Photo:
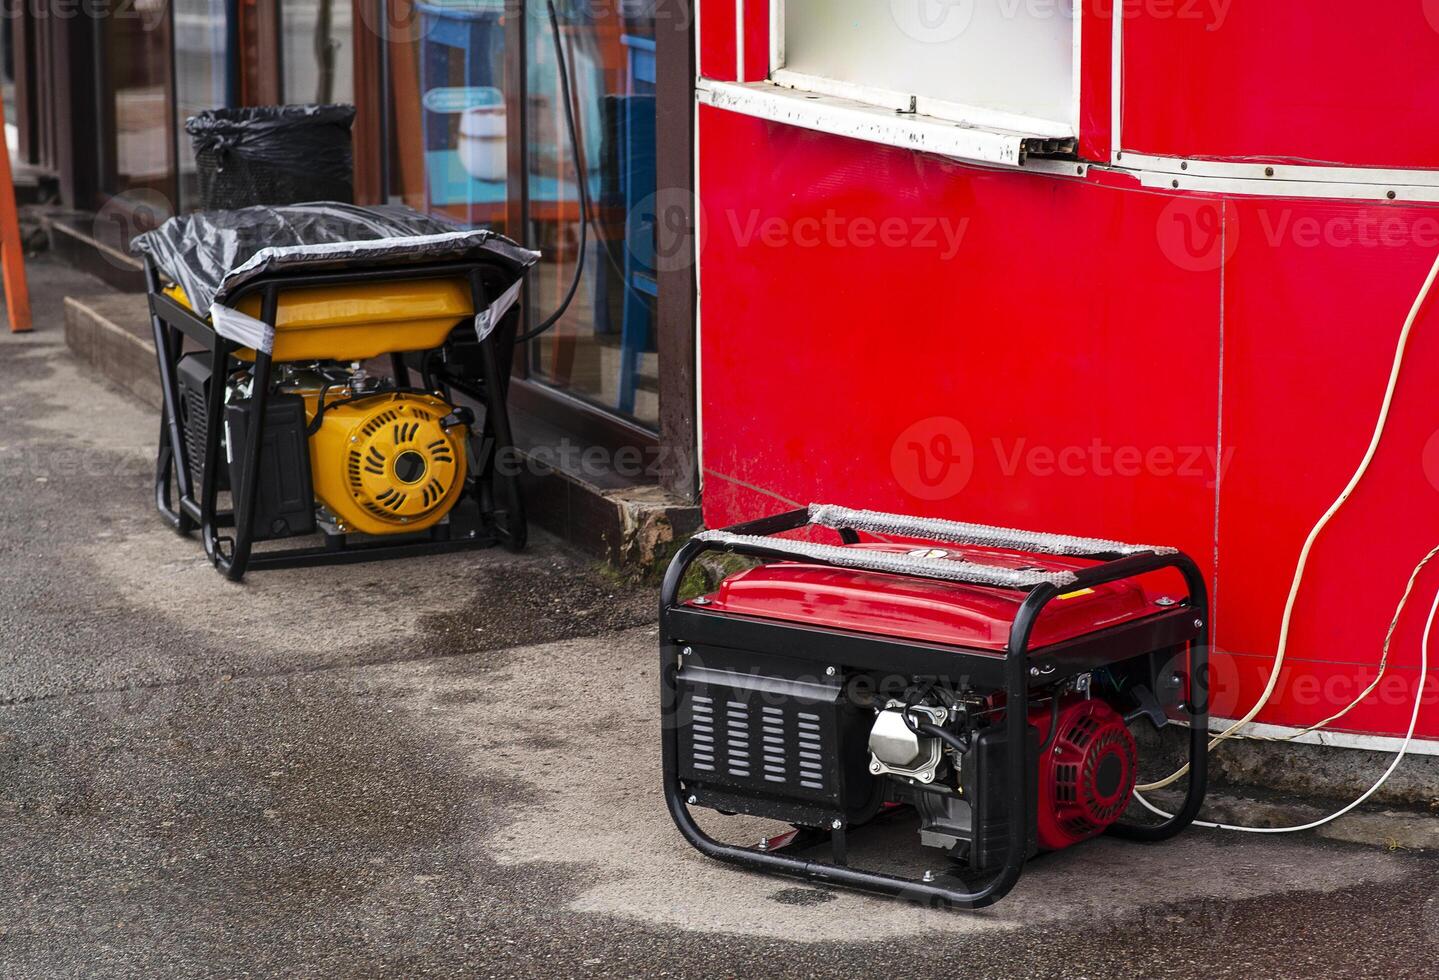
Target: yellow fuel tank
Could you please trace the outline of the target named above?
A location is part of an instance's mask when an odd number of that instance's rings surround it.
[[[469,287],[462,279],[440,279],[292,288],[281,293],[277,307],[277,321],[272,357],[276,362],[312,360],[357,361],[395,352],[425,350],[440,346],[457,324],[474,314]],[[250,296],[240,302],[237,309],[251,317],[260,316],[260,297]],[[189,308],[190,301],[182,288],[174,284],[163,291],[176,301]],[[236,355],[247,360],[253,359],[252,351],[242,350]]]

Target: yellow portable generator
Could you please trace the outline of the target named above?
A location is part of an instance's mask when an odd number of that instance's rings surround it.
[[[210,559],[236,581],[250,568],[337,563],[500,544],[519,549],[527,534],[505,402],[521,281],[539,255],[488,231],[463,232],[405,207],[365,208],[329,203],[181,215],[135,241],[144,258],[164,404],[156,481],[156,506],[182,534],[199,528]],[[319,543],[256,551],[255,542],[319,535]]]

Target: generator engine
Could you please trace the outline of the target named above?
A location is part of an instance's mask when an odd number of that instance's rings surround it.
[[[808,509],[697,536],[674,560],[662,591],[667,792],[672,816],[688,840],[705,853],[757,869],[979,908],[1013,887],[1023,861],[1041,851],[1059,851],[1109,831],[1156,841],[1177,832],[1191,821],[1204,795],[1207,606],[1202,574],[1178,551],[813,505]],[[1133,824],[1130,807],[1140,768],[1136,722],[1162,728],[1175,716],[1188,720],[1192,779],[1180,814],[1162,824]],[[846,844],[858,827],[898,811],[915,815],[919,844],[951,857],[950,871],[911,880],[849,866]],[[786,822],[797,829],[746,849],[718,842],[687,815],[694,806]],[[716,548],[763,562],[727,575],[710,591],[681,602],[674,597],[694,556]],[[842,533],[838,545],[774,537],[777,533],[824,522]],[[975,891],[962,876],[938,885],[941,876],[990,871],[990,883]],[[824,840],[833,848],[832,863],[804,849]],[[901,540],[862,541],[855,527]]]
[[[1008,845],[1007,822],[1013,795],[1004,762],[1010,748],[1003,723],[1008,706],[1001,697],[970,692],[942,695],[923,683],[894,698],[870,699],[864,693],[882,678],[850,675],[838,684],[779,674],[757,676],[725,651],[692,654],[680,671],[681,697],[688,700],[690,725],[681,731],[681,768],[696,796],[721,810],[771,816],[800,825],[825,826],[837,812],[846,826],[865,824],[886,807],[909,805],[919,814],[919,840],[974,870],[989,869],[1002,862]],[[1127,809],[1138,774],[1137,744],[1119,707],[1090,694],[1090,674],[1034,699],[1024,708],[1031,739],[1025,750],[1031,775],[1029,840],[1020,843],[1028,854],[1062,849],[1101,834]],[[827,695],[804,705],[785,706],[777,695],[807,682],[818,685],[805,695]],[[778,671],[782,664],[770,660],[765,668]]]
[[[267,406],[266,437],[261,453],[256,538],[277,538],[310,533],[388,535],[424,531],[445,520],[461,494],[466,479],[468,443],[473,413],[432,393],[400,387],[390,379],[370,376],[361,364],[322,362],[276,365],[277,378]],[[206,419],[204,408],[210,379],[208,354],[187,354],[180,362],[181,409],[191,462],[202,459]],[[227,447],[238,444],[251,422],[251,375],[242,369],[226,379],[223,443],[231,472],[222,474],[222,487],[239,486],[237,462]]]
[[[945,707],[930,695],[919,701],[891,700],[878,710],[867,740],[870,773],[887,781],[882,793],[888,801],[913,805],[921,816],[920,841],[978,869],[992,866],[997,857],[995,833],[1002,834],[1006,789],[994,757],[998,728],[981,720],[997,712],[984,702]],[[1035,792],[1032,850],[1058,850],[1096,836],[1116,821],[1127,807],[1137,778],[1138,756],[1135,740],[1119,711],[1107,702],[1070,689],[1032,701],[1026,712],[1035,744],[1030,746]]]

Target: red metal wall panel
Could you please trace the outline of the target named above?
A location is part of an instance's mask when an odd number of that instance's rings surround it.
[[[761,81],[769,76],[769,4],[763,0],[748,0],[745,6],[745,81]]]
[[[1087,0],[1079,6],[1081,30],[1079,141],[1079,154],[1083,159],[1106,162],[1110,160],[1112,123],[1112,94],[1113,0]]]
[[[1055,530],[1176,540],[1205,560],[1212,549],[1215,478],[1207,463],[1216,441],[1219,275],[1188,272],[1165,258],[1155,230],[1166,196],[1033,176],[970,169],[937,158],[801,131],[704,107],[701,111],[701,189],[705,242],[701,260],[703,408],[707,519],[717,525],[749,513],[754,496],[711,492],[722,481],[762,490],[775,502],[817,500],[1003,523],[1042,523]],[[1133,256],[1127,265],[1111,261],[1117,247]]]
[[[706,520],[712,527],[817,500],[931,515],[1177,544],[1210,568],[1215,587],[1219,674],[1217,714],[1240,714],[1259,695],[1272,657],[1280,611],[1301,539],[1347,478],[1367,442],[1402,319],[1439,244],[1439,209],[1155,193],[1103,174],[1091,182],[968,168],[946,160],[785,127],[705,107],[700,110],[702,393]],[[1316,547],[1280,692],[1260,720],[1305,725],[1333,712],[1367,684],[1405,578],[1423,551],[1439,542],[1439,407],[1423,397],[1439,383],[1439,312],[1419,323],[1390,433],[1367,481]],[[1421,582],[1395,640],[1393,679],[1343,726],[1355,730],[1402,734],[1412,699],[1419,630],[1439,577],[1438,567]],[[1421,732],[1439,736],[1439,718],[1432,711]]]
[[[737,68],[734,0],[705,0],[699,7],[699,68],[701,76],[722,81],[736,81]]]
[[[1260,721],[1303,728],[1330,716],[1349,703],[1366,689],[1375,674],[1372,656],[1362,663],[1335,664],[1306,662],[1288,667]],[[1363,734],[1403,735],[1407,728],[1414,702],[1418,671],[1413,667],[1390,668],[1377,691],[1330,729]],[[1214,706],[1230,717],[1242,714],[1265,687],[1272,665],[1271,657],[1219,653],[1213,660]],[[1439,677],[1429,672],[1415,738],[1439,739],[1434,706],[1439,700]],[[1431,578],[1415,600],[1421,624],[1438,581]]]
[[[1230,257],[1225,267],[1223,441],[1232,454],[1221,484],[1218,532],[1220,607],[1216,641],[1222,648],[1268,661],[1276,641],[1284,601],[1304,537],[1348,481],[1369,443],[1404,320],[1439,248],[1439,209],[1364,203],[1238,198],[1226,202]],[[1290,658],[1281,693],[1263,717],[1280,724],[1309,725],[1327,717],[1363,690],[1349,690],[1342,700],[1302,698],[1301,675],[1370,680],[1394,609],[1413,565],[1439,542],[1439,484],[1425,470],[1425,450],[1439,427],[1439,306],[1438,295],[1416,322],[1383,441],[1362,483],[1316,542],[1295,611]],[[1423,622],[1439,578],[1439,568],[1424,577],[1395,635],[1390,663],[1409,669],[1410,679],[1394,698],[1348,721],[1392,733],[1406,727]],[[1439,719],[1431,714],[1423,730],[1439,735]],[[1252,704],[1257,688],[1242,699],[1242,709]]]
[[[1430,0],[1381,4],[1374,9],[1301,0],[1238,2],[1231,0],[1183,0],[1153,5],[1130,0],[1124,28],[1122,149],[1150,154],[1234,160],[1258,160],[1402,168],[1439,168],[1439,128],[1432,124],[1439,101],[1439,4]]]

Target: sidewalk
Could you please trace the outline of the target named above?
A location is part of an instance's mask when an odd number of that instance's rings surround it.
[[[7,976],[201,976],[865,975],[1026,977],[1429,976],[1439,933],[1439,864],[1431,856],[1310,838],[1227,835],[1197,830],[1155,848],[1105,839],[1034,862],[1010,899],[983,914],[948,913],[739,872],[699,857],[673,831],[659,794],[653,594],[617,584],[594,563],[542,533],[524,555],[495,551],[427,560],[257,573],[235,587],[210,569],[197,542],[176,537],[153,513],[150,486],[156,414],[72,359],[61,336],[59,296],[86,288],[78,274],[40,262],[31,268],[37,333],[0,339],[0,765],[5,874],[0,879],[0,971]]]

